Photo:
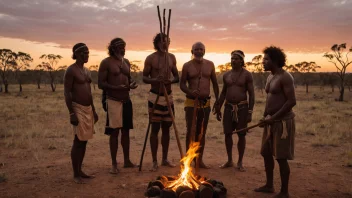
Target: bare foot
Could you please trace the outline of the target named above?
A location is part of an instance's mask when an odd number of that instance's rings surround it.
[[[108,172],[111,174],[118,174],[119,172],[118,167],[117,169],[117,165],[113,165],[110,171]]]
[[[225,163],[219,166],[219,167],[223,169],[224,168],[233,167],[234,165],[233,161],[229,161]]]
[[[242,163],[237,163],[237,169],[241,172],[245,172],[246,171],[243,166]]]
[[[96,177],[93,175],[88,175],[86,174],[82,171],[81,170],[80,176],[81,178],[92,179]]]
[[[255,192],[260,192],[269,193],[273,193],[275,191],[273,187],[271,187],[264,185],[264,186],[254,189]]]
[[[210,169],[210,166],[205,165],[204,162],[200,162],[199,164],[199,168],[206,169]]]
[[[290,197],[288,193],[280,193],[282,192],[279,193],[272,198],[289,198]]]
[[[74,177],[73,179],[76,184],[85,184],[81,178],[82,177]]]
[[[158,167],[158,165],[157,161],[153,161],[153,166],[151,170],[149,170],[153,172],[157,171]]]
[[[126,168],[135,168],[140,166],[138,165],[136,165],[134,164],[129,160],[125,162],[123,167]]]
[[[171,162],[167,160],[163,160],[161,165],[164,166],[172,167],[176,167],[177,166],[171,163]]]

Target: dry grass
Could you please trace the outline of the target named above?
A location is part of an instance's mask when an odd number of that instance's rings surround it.
[[[9,94],[0,93],[0,147],[4,147],[8,149],[17,148],[29,150],[36,161],[40,161],[43,155],[43,150],[63,149],[70,146],[72,131],[69,121],[68,111],[65,105],[62,85],[58,87],[55,93],[51,92],[49,85],[38,90],[35,85],[24,85],[24,91],[20,96],[16,91]],[[338,146],[352,141],[351,132],[352,124],[351,120],[352,114],[352,101],[342,102],[335,102],[338,93],[321,92],[318,87],[312,87],[310,94],[305,94],[304,88],[299,87],[296,91],[298,103],[294,110],[296,114],[296,130],[298,136],[314,136],[313,141],[310,143],[314,146]],[[147,101],[149,86],[145,85],[141,85],[138,89],[131,92],[131,97],[133,102],[134,114],[134,124],[135,128],[131,134],[131,138],[137,140],[138,144],[142,144],[147,126]],[[185,138],[186,129],[185,125],[183,105],[184,95],[176,85],[174,88],[174,96],[177,126],[181,139]],[[105,119],[105,113],[101,106],[101,90],[93,90],[95,104],[100,120],[96,125],[97,134],[94,138],[103,138]],[[217,142],[223,142],[222,127],[221,123],[217,121],[214,116],[211,116],[208,128],[207,138]],[[253,116],[253,123],[258,122],[262,115],[266,96],[257,91],[255,109]],[[349,101],[352,97],[352,93],[347,91],[344,97]],[[9,90],[16,90],[17,86],[12,84]],[[349,162],[351,165],[351,153],[349,153]],[[172,139],[174,139],[174,133],[172,132]],[[19,153],[11,153],[11,155],[16,155]],[[214,96],[211,101],[214,102]]]

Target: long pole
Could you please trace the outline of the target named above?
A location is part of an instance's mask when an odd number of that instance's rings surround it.
[[[168,111],[170,115],[172,120],[172,124],[174,128],[175,134],[176,139],[180,154],[181,158],[182,159],[184,155],[182,149],[178,132],[175,122],[175,120],[173,112],[166,88],[164,83],[162,83],[163,90],[164,92],[164,96],[166,100],[168,108]],[[169,79],[169,58],[168,51],[169,43],[168,45],[169,39],[170,24],[171,16],[171,9],[169,9],[168,23],[167,26],[166,43],[165,62],[167,79]],[[166,23],[165,16],[165,8],[164,11],[164,15],[163,19],[164,23],[164,34],[165,32]],[[161,21],[160,17],[159,19],[159,23]],[[160,14],[157,15],[160,16]],[[159,8],[158,11],[159,13]]]
[[[147,129],[144,143],[141,157],[140,159],[139,170],[140,172],[142,169],[142,165],[145,151],[147,142],[149,135],[149,133],[151,125],[151,119],[154,113],[156,105],[159,99],[159,93],[156,98],[155,103],[153,105],[152,111],[151,111]]]
[[[239,133],[250,129],[266,124],[262,122],[259,123],[254,125],[253,125],[249,127],[238,130],[233,131],[232,134]]]

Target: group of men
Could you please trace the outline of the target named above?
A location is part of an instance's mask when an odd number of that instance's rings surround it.
[[[154,38],[153,42],[155,51],[146,58],[143,73],[143,82],[151,85],[148,100],[149,121],[151,125],[150,145],[153,163],[152,170],[156,171],[158,167],[157,156],[158,144],[158,134],[161,128],[162,166],[176,167],[173,163],[168,160],[168,153],[174,108],[171,85],[180,82],[180,88],[186,95],[184,107],[187,130],[186,143],[186,151],[193,140],[200,142],[199,157],[199,168],[209,168],[203,160],[207,127],[211,110],[210,103],[210,88],[212,84],[215,97],[215,101],[212,111],[218,121],[222,120],[228,161],[219,167],[225,168],[234,166],[232,155],[233,140],[232,136],[236,130],[244,129],[251,120],[255,101],[252,73],[245,69],[244,54],[241,50],[236,50],[231,53],[231,63],[232,69],[223,75],[223,87],[220,95],[214,66],[213,62],[203,58],[205,51],[205,45],[198,41],[191,47],[192,59],[183,65],[181,79],[179,78],[175,56],[167,51],[171,40],[159,32]],[[294,114],[291,110],[296,103],[293,80],[292,76],[281,68],[286,64],[286,56],[280,48],[271,46],[264,49],[263,65],[265,70],[270,72],[265,88],[267,95],[265,110],[261,122],[264,129],[261,151],[264,160],[267,181],[265,185],[254,190],[258,192],[274,192],[273,181],[274,157],[279,163],[282,186],[278,197],[287,197],[290,169],[287,160],[292,160],[294,156],[294,143],[295,129]],[[107,47],[109,56],[101,62],[98,73],[98,87],[103,90],[103,107],[106,112],[106,125],[105,134],[109,135],[110,150],[112,162],[111,174],[118,174],[116,157],[118,145],[118,135],[121,130],[121,141],[124,157],[124,167],[137,167],[130,161],[129,154],[130,143],[129,130],[133,128],[133,111],[129,91],[138,87],[136,83],[131,77],[129,61],[124,58],[126,43],[122,38],[114,38]],[[73,48],[73,59],[77,61],[68,68],[64,76],[65,99],[70,115],[70,121],[73,126],[75,135],[71,155],[75,183],[83,183],[82,178],[93,178],[82,171],[82,164],[86,148],[87,141],[92,138],[94,131],[94,123],[98,121],[98,117],[94,107],[90,86],[91,80],[89,72],[83,65],[88,62],[89,48],[83,43],[78,43]],[[237,170],[245,171],[242,163],[246,145],[246,130],[238,133],[238,153]],[[221,107],[225,105],[223,116],[221,112]],[[195,128],[195,136],[191,137],[193,128]]]

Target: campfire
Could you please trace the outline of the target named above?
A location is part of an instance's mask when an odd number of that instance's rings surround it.
[[[181,170],[179,176],[160,176],[156,178],[156,180],[150,182],[146,191],[145,196],[148,197],[171,198],[221,198],[226,197],[227,190],[224,186],[222,182],[210,179],[200,176],[194,174],[193,169],[191,165],[192,161],[199,155],[197,151],[199,147],[199,142],[193,142],[187,152],[186,156],[181,159]]]

